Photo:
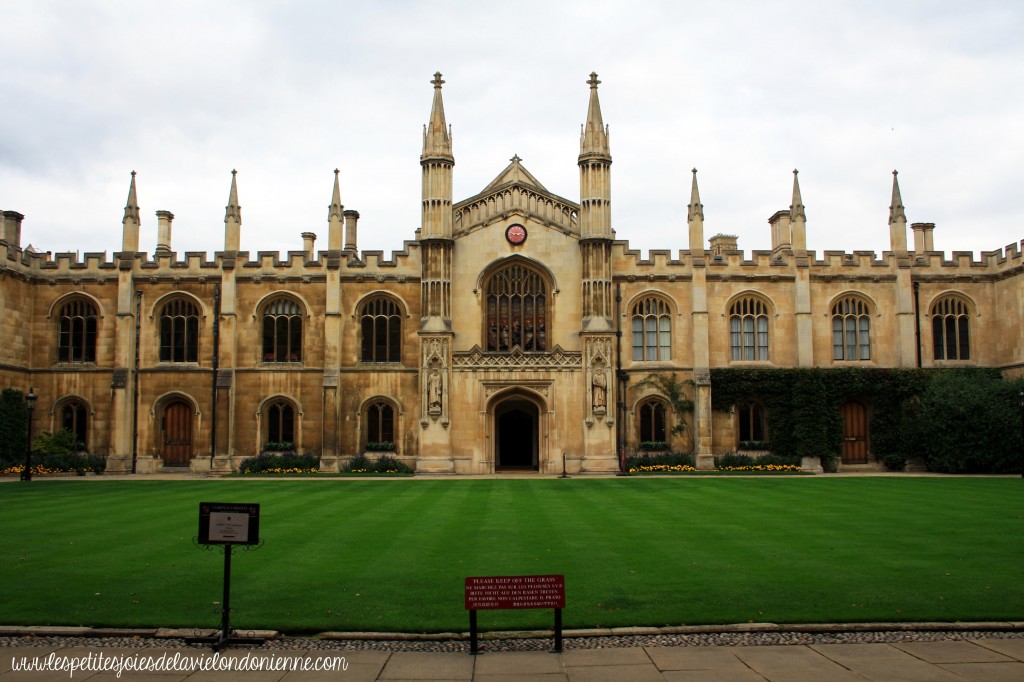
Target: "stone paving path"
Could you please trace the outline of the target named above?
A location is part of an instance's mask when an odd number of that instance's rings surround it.
[[[148,640],[129,647],[76,646],[73,639],[42,646],[25,646],[31,639],[8,638],[0,649],[0,682],[19,680],[46,682],[71,679],[98,682],[145,680],[160,682],[250,680],[254,682],[341,680],[354,682],[416,680],[495,682],[539,681],[630,682],[660,681],[723,682],[841,682],[851,681],[966,682],[1024,681],[1024,637],[983,637],[961,640],[749,646],[637,646],[571,649],[559,654],[542,651],[490,651],[474,657],[464,652],[394,651],[379,650],[231,648],[214,657],[209,649],[161,646],[160,640]],[[143,672],[123,671],[119,679],[111,664],[118,661],[176,660],[180,667],[197,664],[278,666],[273,670],[179,670]],[[32,657],[64,669],[25,671],[19,667]],[[318,666],[317,661],[335,670],[302,671],[286,669],[295,662]],[[70,677],[68,666],[72,660],[87,666],[91,655],[93,670],[78,670]]]

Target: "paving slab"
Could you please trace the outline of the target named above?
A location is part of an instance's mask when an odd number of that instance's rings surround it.
[[[656,647],[650,646],[645,648],[646,652],[658,668],[663,671],[674,670],[694,671],[701,670],[730,671],[745,671],[749,670],[748,666],[736,656],[734,652],[724,647]]]
[[[917,659],[906,660],[898,659],[852,659],[846,664],[851,671],[869,680],[876,682],[965,682],[964,678],[927,662]]]
[[[640,665],[654,665],[643,647],[625,647],[619,648],[609,647],[605,648],[565,650],[562,656],[562,662],[566,668],[584,666]]]
[[[807,645],[812,649],[832,660],[842,664],[850,660],[869,659],[902,659],[906,660],[914,658],[911,654],[896,648],[890,644],[884,643],[839,643],[837,644],[819,644]]]
[[[788,645],[770,645],[772,646],[730,647],[722,647],[732,653],[750,668],[768,677],[768,673],[786,670],[796,670],[814,673],[821,679],[831,679],[831,675],[840,675],[846,670],[843,666],[806,646]]]
[[[1019,682],[1024,679],[1024,663],[1014,661],[1005,663],[977,663],[939,664],[938,667],[958,675],[968,680],[979,682]]]
[[[963,663],[986,662],[1006,662],[1013,659],[998,652],[969,641],[946,641],[942,642],[909,642],[897,643],[893,646],[922,660],[932,663]]]
[[[987,638],[983,639],[971,640],[976,644],[983,647],[1020,661],[1024,661],[1024,639],[1004,639]]]
[[[666,682],[766,682],[766,678],[760,674],[748,668],[741,670],[680,670],[666,671],[661,674]]]
[[[507,674],[526,675],[556,674],[565,676],[561,656],[557,654],[544,652],[493,652],[475,656],[474,679],[478,679],[480,675],[503,675]]]
[[[651,661],[646,664],[622,665],[602,665],[566,667],[569,682],[663,682],[664,678]]]
[[[394,652],[389,658],[380,675],[380,680],[473,680],[474,657],[464,653],[457,654],[417,652]]]

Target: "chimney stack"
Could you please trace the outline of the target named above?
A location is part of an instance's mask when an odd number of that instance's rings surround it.
[[[156,253],[163,254],[167,254],[171,252],[171,223],[175,216],[169,211],[163,210],[159,210],[155,212],[158,219],[158,229],[156,249]]]
[[[934,251],[933,237],[934,223],[913,223],[911,226],[914,238],[914,250],[915,254],[922,254],[928,252]]]
[[[357,222],[359,218],[359,211],[351,210],[344,210],[345,226],[345,241],[344,250],[354,253],[358,253],[357,244]]]
[[[24,215],[12,210],[3,211],[3,231],[2,238],[7,241],[8,245],[20,248],[21,231],[22,222]]]
[[[307,261],[315,260],[314,244],[317,237],[315,233],[309,232],[303,232],[301,236],[303,240],[303,249],[306,254]]]

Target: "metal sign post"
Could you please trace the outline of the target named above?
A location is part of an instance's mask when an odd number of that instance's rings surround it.
[[[262,644],[265,640],[261,638],[237,637],[230,625],[230,595],[231,561],[234,545],[242,545],[244,549],[252,549],[260,546],[259,527],[260,505],[256,504],[200,502],[198,543],[209,549],[214,545],[223,545],[224,558],[223,593],[221,605],[221,632],[211,637],[186,638],[187,643],[211,644],[215,652],[230,644]]]

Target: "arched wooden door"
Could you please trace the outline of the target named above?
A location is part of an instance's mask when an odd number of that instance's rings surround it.
[[[164,411],[163,424],[163,466],[188,466],[192,456],[192,434],[193,412],[191,406],[184,402],[179,401],[168,404]]]
[[[841,408],[843,420],[843,440],[841,458],[842,464],[866,464],[868,460],[868,425],[867,410],[864,404],[858,401],[847,401]]]

